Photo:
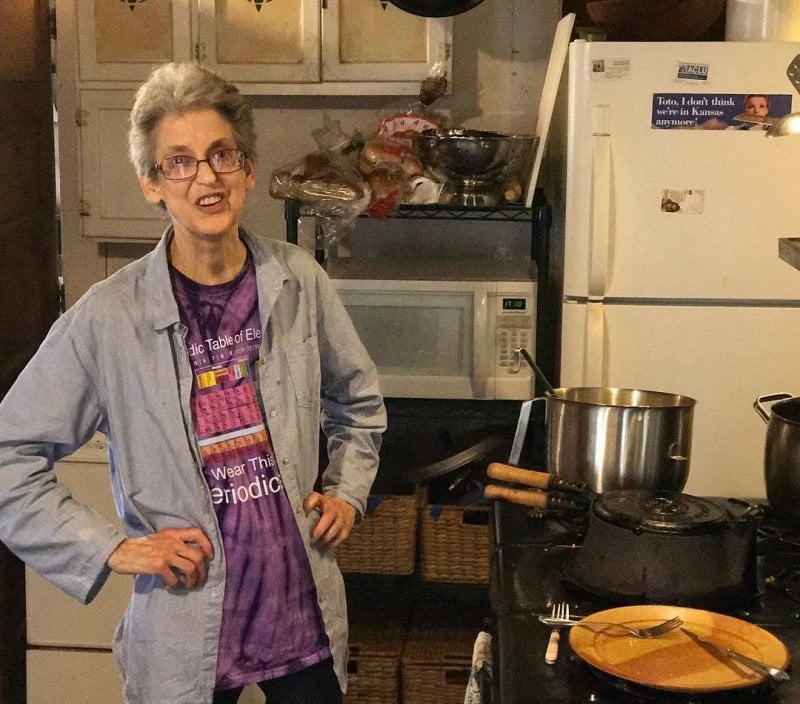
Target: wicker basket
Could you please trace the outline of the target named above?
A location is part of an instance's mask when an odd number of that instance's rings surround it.
[[[348,687],[345,704],[397,704],[400,700],[400,662],[409,623],[400,613],[393,613],[387,617],[385,605],[374,605],[357,604],[352,610],[349,641],[350,655],[348,666]]]
[[[337,551],[337,561],[341,570],[350,573],[374,573],[408,575],[413,573],[415,568],[419,494],[404,495],[373,495],[369,497],[367,509],[361,523],[355,527],[346,541]]]
[[[422,507],[420,511],[420,572],[423,579],[430,581],[489,584],[490,553],[488,519],[488,506],[466,506],[429,504]]]
[[[403,704],[463,704],[470,673],[473,645],[477,631],[461,627],[443,627],[435,628],[414,626],[409,632],[402,655],[401,672]]]

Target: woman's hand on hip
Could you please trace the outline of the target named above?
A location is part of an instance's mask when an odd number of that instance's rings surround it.
[[[167,528],[140,538],[127,538],[121,542],[108,558],[107,563],[112,571],[122,574],[148,574],[161,575],[169,591],[181,586],[189,589],[204,585],[207,576],[206,561],[211,560],[213,556],[213,547],[205,534],[199,528]]]
[[[312,492],[305,498],[303,507],[307,516],[313,510],[317,510],[320,514],[320,518],[312,532],[312,541],[317,542],[322,542],[327,548],[337,548],[347,539],[354,525],[357,510],[349,503],[340,497],[330,496],[316,492]]]

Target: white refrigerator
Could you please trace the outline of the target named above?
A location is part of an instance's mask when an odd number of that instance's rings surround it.
[[[590,42],[577,40],[570,45],[564,117],[554,140],[556,169],[564,176],[553,190],[556,248],[563,243],[563,287],[560,385],[628,387],[684,394],[696,399],[687,494],[763,498],[763,454],[766,426],[751,408],[756,396],[781,390],[800,395],[800,273],[778,257],[778,238],[800,235],[800,137],[766,138],[763,126],[779,115],[800,109],[785,69],[800,51],[797,43],[668,43]]]

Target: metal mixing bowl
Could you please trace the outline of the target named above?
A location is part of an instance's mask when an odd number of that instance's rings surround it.
[[[537,138],[527,135],[510,135],[495,132],[456,128],[439,131],[432,129],[414,135],[415,149],[424,166],[430,169],[442,171],[449,179],[481,179],[486,178],[499,179],[509,175],[521,175],[527,165],[532,154]]]

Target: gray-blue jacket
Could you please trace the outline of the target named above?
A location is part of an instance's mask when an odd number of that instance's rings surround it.
[[[132,598],[115,635],[114,647],[129,704],[210,704],[214,685],[225,576],[225,559],[213,505],[203,474],[189,405],[192,373],[168,271],[167,251],[171,227],[154,250],[93,287],[59,319],[0,406],[0,539],[32,568],[72,596],[89,603],[110,574],[105,560],[125,536],[138,537],[169,527],[200,527],[216,549],[204,588],[167,592],[159,576],[135,576]],[[343,582],[332,552],[309,543],[317,512],[305,517],[301,504],[318,477],[319,430],[324,429],[330,460],[322,475],[322,491],[346,499],[362,514],[377,469],[378,452],[386,420],[377,374],[327,276],[311,256],[292,244],[254,238],[240,231],[255,260],[263,332],[258,379],[282,479],[307,550],[340,683],[346,683],[347,619]],[[110,480],[124,534],[91,509],[73,499],[53,474],[54,463],[84,445],[98,431],[108,437]]]

